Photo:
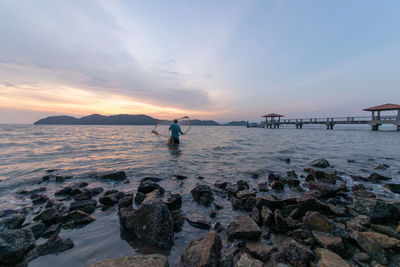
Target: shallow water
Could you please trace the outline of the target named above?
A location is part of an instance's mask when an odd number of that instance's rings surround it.
[[[193,203],[190,191],[197,183],[213,184],[217,180],[237,181],[244,178],[254,189],[258,182],[266,181],[269,172],[285,175],[287,170],[292,169],[301,174],[310,161],[317,158],[326,158],[349,186],[355,183],[347,176],[351,174],[366,176],[374,172],[393,178],[393,182],[400,182],[400,132],[390,130],[374,132],[363,126],[337,127],[332,132],[320,127],[307,127],[301,130],[290,127],[278,129],[265,129],[238,127],[193,127],[189,133],[181,138],[181,144],[178,148],[166,146],[167,139],[151,134],[152,126],[64,126],[0,125],[0,210],[19,208],[32,205],[30,200],[19,197],[14,193],[21,189],[32,189],[42,186],[47,186],[47,195],[51,196],[54,191],[71,182],[84,179],[92,186],[101,186],[108,189],[112,188],[135,193],[140,179],[146,176],[156,176],[164,179],[159,183],[168,191],[182,194],[184,202],[182,209],[183,213],[194,211],[207,215],[211,208],[206,208]],[[86,266],[99,259],[133,254],[139,249],[121,238],[116,207],[105,211],[97,209],[94,214],[96,221],[80,229],[62,230],[59,236],[71,238],[75,244],[75,248],[56,255],[50,255],[38,258],[31,262],[29,266]],[[179,257],[188,242],[197,236],[204,234],[209,231],[195,228],[185,222],[183,230],[175,235],[175,245],[168,254],[171,266],[175,266],[179,261]],[[88,173],[111,170],[125,170],[130,183],[99,182],[89,177]],[[47,169],[57,169],[59,173],[74,175],[73,180],[58,184],[54,182],[38,184]],[[220,221],[226,228],[235,213],[228,201],[217,196],[216,199],[225,206],[211,222]],[[368,184],[380,198],[400,198],[379,185]],[[181,185],[173,178],[174,174],[189,176]],[[373,167],[379,164],[386,164],[391,166],[385,170],[373,171]],[[281,195],[288,196],[297,193],[286,189]],[[280,159],[290,157],[290,165]],[[348,164],[348,158],[356,161]],[[255,174],[259,175],[257,179],[251,178]],[[275,193],[271,191],[259,196]]]

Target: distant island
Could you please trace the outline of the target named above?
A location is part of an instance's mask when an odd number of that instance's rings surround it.
[[[97,114],[93,114],[85,117],[77,118],[70,116],[50,116],[39,120],[33,123],[35,125],[154,125],[157,119],[146,115],[133,115],[123,114],[106,116]],[[232,122],[223,125],[216,122],[212,120],[204,120],[192,119],[192,125],[199,126],[245,126],[246,122]]]

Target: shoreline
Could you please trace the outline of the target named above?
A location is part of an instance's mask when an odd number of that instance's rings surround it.
[[[96,211],[119,210],[112,212],[115,227],[120,228],[121,238],[140,251],[137,256],[121,260],[138,261],[154,260],[140,254],[165,253],[155,257],[160,264],[165,264],[172,252],[176,254],[174,244],[184,239],[188,245],[180,244],[180,256],[183,266],[200,266],[193,259],[200,259],[214,266],[233,266],[248,262],[260,266],[272,266],[277,263],[309,266],[334,258],[340,263],[358,266],[374,266],[374,262],[393,266],[400,248],[400,201],[378,200],[371,189],[361,184],[386,184],[387,189],[400,193],[399,184],[391,184],[390,178],[374,173],[367,177],[351,176],[356,184],[349,188],[336,170],[329,167],[329,162],[321,159],[306,165],[301,175],[289,170],[284,178],[271,172],[265,180],[256,174],[250,178],[258,184],[257,188],[250,187],[248,181],[240,180],[235,182],[221,181],[209,185],[198,176],[196,185],[191,185],[190,195],[181,195],[179,190],[189,177],[178,175],[172,178],[176,183],[176,191],[166,190],[159,185],[164,180],[156,177],[142,178],[135,193],[112,189],[117,184],[129,183],[131,177],[127,177],[125,172],[98,173],[86,180],[57,174],[57,170],[49,170],[38,187],[18,192],[19,196],[32,199],[32,207],[16,212],[9,211],[0,213],[1,238],[8,240],[11,235],[25,241],[23,247],[14,247],[24,258],[19,257],[10,252],[1,258],[2,264],[17,264],[23,266],[40,257],[73,249],[75,240],[62,237],[62,232],[68,229],[83,229],[98,219],[92,215]],[[182,225],[186,228],[202,229],[193,236],[181,236]],[[54,194],[47,194],[47,188],[55,183],[60,189]],[[221,223],[218,218],[223,212],[231,215]],[[197,210],[183,211],[181,205],[190,205]],[[171,267],[177,265],[181,260],[170,260]],[[283,190],[291,196],[280,197]],[[99,181],[109,187],[97,187]]]

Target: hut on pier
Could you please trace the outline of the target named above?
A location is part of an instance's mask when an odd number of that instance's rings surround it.
[[[271,113],[269,114],[264,115],[261,117],[265,117],[265,128],[279,128],[280,122],[280,118],[285,116],[283,115],[282,115],[274,113]],[[267,119],[269,118],[270,120]],[[275,119],[276,118],[278,119]]]
[[[380,125],[384,124],[384,123],[388,124],[392,124],[396,125],[398,131],[400,131],[400,105],[396,104],[392,104],[388,103],[389,104],[385,104],[368,108],[363,109],[364,111],[368,111],[372,112],[371,116],[372,115],[370,123],[372,130],[378,130]],[[396,111],[397,109],[397,116],[393,115],[385,116],[381,116],[381,112],[384,111]]]

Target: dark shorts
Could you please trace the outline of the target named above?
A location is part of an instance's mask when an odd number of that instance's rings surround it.
[[[173,138],[174,144],[179,144],[179,139],[177,139]]]

